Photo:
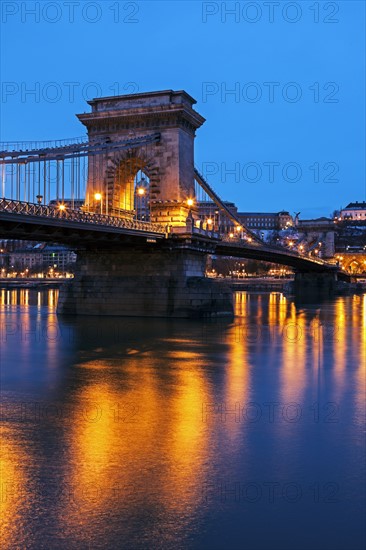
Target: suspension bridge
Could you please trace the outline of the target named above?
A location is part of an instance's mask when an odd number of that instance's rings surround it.
[[[59,311],[65,313],[188,316],[205,313],[221,314],[232,310],[231,299],[226,291],[204,278],[206,257],[210,254],[250,258],[287,265],[309,278],[322,288],[343,275],[335,267],[315,258],[310,258],[279,247],[270,247],[245,227],[194,166],[194,141],[196,130],[206,121],[193,107],[195,100],[184,91],[164,91],[94,99],[89,102],[92,112],[76,115],[87,130],[87,137],[53,142],[28,142],[2,144],[0,154],[1,177],[0,234],[2,238],[50,241],[69,245],[78,251],[78,269],[74,280],[60,293]],[[219,231],[224,219],[230,229],[227,235]],[[203,217],[199,205],[204,203],[206,207]]]

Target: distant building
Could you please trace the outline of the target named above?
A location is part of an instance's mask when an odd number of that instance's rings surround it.
[[[34,249],[19,249],[9,253],[9,267],[11,268],[23,270],[28,269],[41,268],[43,265],[43,256],[42,251]]]
[[[43,266],[45,269],[50,268],[55,268],[61,271],[65,271],[67,267],[71,264],[76,262],[77,256],[73,251],[63,246],[59,245],[47,245],[42,249],[43,259]]]
[[[245,225],[248,229],[275,230],[285,229],[294,225],[292,216],[286,211],[282,211],[277,213],[248,212],[238,212],[238,216],[244,226]]]
[[[287,228],[294,225],[294,221],[291,215],[287,211],[283,211],[275,213],[251,212],[239,212],[235,204],[231,202],[224,202],[225,206],[239,219],[242,225],[252,230],[278,230]],[[226,217],[224,213],[221,213],[214,203],[210,202],[198,202],[198,213],[200,218],[204,221],[211,219],[215,229],[219,229],[223,232],[233,228],[234,224]]]
[[[51,268],[61,271],[65,271],[69,265],[76,261],[76,255],[72,250],[60,245],[51,245],[40,243],[32,248],[19,249],[9,253],[9,258],[8,263],[10,268],[23,270],[27,269],[31,270],[34,269],[47,270]]]
[[[366,221],[366,201],[361,202],[355,201],[357,202],[352,202],[348,204],[345,208],[341,210],[340,215],[341,219],[343,220]]]

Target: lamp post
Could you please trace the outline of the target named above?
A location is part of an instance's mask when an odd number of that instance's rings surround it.
[[[188,198],[187,201],[186,201],[189,208],[188,217],[187,215],[186,222],[186,226],[189,225],[189,231],[192,232],[193,232],[194,226],[194,221],[191,209],[194,203],[194,201],[192,198]]]
[[[141,219],[141,213],[142,207],[141,209],[142,203],[142,199],[145,195],[145,191],[146,192],[145,188],[141,186],[136,189],[137,199],[138,197],[136,208],[136,218],[137,220]]]
[[[100,202],[100,214],[102,214],[102,205],[103,207],[102,198],[102,194],[100,192],[96,192],[94,195],[94,197],[95,201]]]
[[[65,204],[62,203],[58,205],[59,213],[60,211],[60,216],[62,216],[62,213],[66,211],[66,207]]]

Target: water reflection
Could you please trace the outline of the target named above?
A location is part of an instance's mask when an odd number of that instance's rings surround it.
[[[49,309],[55,309],[57,302],[59,290],[58,289],[38,290],[34,290],[26,288],[20,288],[12,289],[0,288],[0,306],[21,306],[24,308],[30,305],[36,305],[39,307],[44,306],[48,306]]]
[[[366,352],[366,296],[342,297],[321,307],[300,307],[279,293],[261,294],[238,293],[235,298],[237,316],[234,321],[193,322],[143,319],[91,318],[58,318],[55,313],[55,291],[1,292],[1,373],[3,408],[1,476],[2,548],[236,548],[244,536],[250,550],[282,550],[309,547],[337,550],[349,547],[350,531],[354,550],[362,547],[362,501],[364,440],[362,430]],[[313,483],[319,483],[320,493],[330,481],[338,486],[340,498],[332,507],[323,500],[315,502]],[[273,483],[280,496],[289,482],[300,487],[302,496],[297,502],[279,496],[272,502],[265,491],[268,483]],[[262,490],[261,500],[249,501],[241,489],[249,482]],[[260,529],[265,516],[268,529]]]

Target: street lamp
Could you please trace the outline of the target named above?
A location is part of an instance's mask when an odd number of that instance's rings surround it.
[[[138,200],[137,199],[136,210],[136,219],[140,219],[141,217],[141,209],[142,203],[141,205],[142,198],[145,194],[146,193],[146,189],[143,187],[139,187],[137,188],[136,189],[136,193]],[[140,209],[140,214],[139,212]]]
[[[95,201],[100,202],[100,214],[102,214],[102,194],[100,192],[96,192],[94,195],[94,197]]]
[[[38,204],[42,204],[43,196],[44,195],[38,195],[36,196],[37,202]]]
[[[192,198],[188,198],[187,200],[187,204],[189,207],[193,206],[194,202]]]

